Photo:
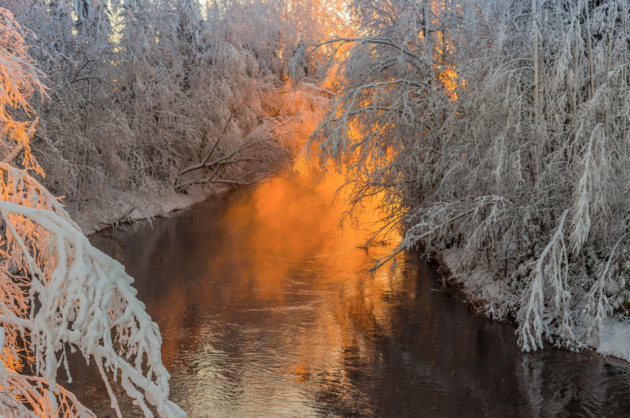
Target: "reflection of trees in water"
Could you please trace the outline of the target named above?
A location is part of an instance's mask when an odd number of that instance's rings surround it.
[[[419,413],[426,414],[456,415],[467,409],[472,415],[481,415],[485,413],[507,411],[514,416],[527,412],[516,405],[505,405],[502,396],[516,384],[500,379],[511,374],[502,367],[493,368],[491,359],[506,351],[513,352],[513,338],[498,342],[483,336],[496,330],[484,329],[485,319],[470,313],[458,299],[446,305],[443,300],[450,297],[431,291],[439,285],[433,272],[429,267],[408,262],[394,273],[386,272],[383,277],[355,282],[355,287],[347,297],[341,298],[336,317],[343,335],[343,356],[340,376],[323,381],[316,398],[324,402],[333,402],[334,412],[344,415],[369,413],[378,415],[415,416]],[[464,324],[453,327],[460,319]],[[388,283],[386,288],[380,287],[380,283]],[[499,384],[507,388],[497,390]]]
[[[523,354],[516,372],[527,396],[527,401],[537,415],[546,416],[561,414],[584,414],[606,416],[625,414],[630,410],[630,399],[626,396],[630,389],[630,368],[626,363],[612,359],[604,359],[591,352],[585,352],[580,354],[562,351],[553,351],[548,353]]]
[[[434,291],[441,285],[433,269],[411,256],[394,272],[382,268],[373,278],[364,273],[383,249],[359,250],[343,233],[355,238],[358,233],[348,228],[337,236],[335,212],[329,206],[316,203],[317,194],[291,183],[266,185],[267,202],[259,201],[256,194],[238,193],[223,203],[209,203],[169,220],[159,220],[123,238],[123,245],[108,239],[138,283],[139,294],[163,331],[163,359],[172,372],[172,395],[192,416],[221,415],[239,416],[320,414],[375,416],[459,415],[463,411],[472,416],[527,416],[589,412],[611,414],[630,409],[620,398],[630,392],[628,368],[615,366],[604,360],[553,350],[526,356],[517,349],[513,326],[491,322],[467,308],[460,295]],[[299,230],[291,234],[303,216],[308,216]],[[148,245],[135,245],[140,239]]]
[[[521,366],[520,370],[521,372],[520,376],[529,402],[535,415],[540,415],[543,398],[541,393],[542,383],[542,370],[544,366],[542,362],[537,356],[525,355],[520,364]]]

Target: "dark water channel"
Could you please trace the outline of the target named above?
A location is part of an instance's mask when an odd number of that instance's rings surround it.
[[[527,354],[518,351],[513,326],[489,321],[466,306],[461,295],[441,291],[440,276],[434,268],[409,255],[394,274],[386,268],[370,278],[364,273],[387,248],[356,248],[365,231],[349,228],[338,230],[339,212],[307,185],[277,179],[253,191],[244,190],[173,216],[92,237],[95,245],[122,262],[136,281],[139,297],[160,327],[164,342],[163,361],[171,374],[171,396],[191,417],[328,416],[499,416],[626,416],[630,415],[630,366],[620,361],[601,358],[589,352],[579,354],[556,350]],[[87,369],[76,376],[71,388],[100,416],[113,416],[105,390],[96,375]],[[131,406],[123,403],[126,416],[136,415]]]

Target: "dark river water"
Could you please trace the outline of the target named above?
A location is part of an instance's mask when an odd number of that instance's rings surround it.
[[[391,247],[359,248],[366,231],[351,225],[339,230],[340,209],[330,205],[328,195],[314,181],[277,179],[251,190],[242,190],[166,218],[96,235],[92,243],[124,264],[151,316],[159,324],[163,339],[163,360],[171,375],[171,398],[192,417],[331,416],[372,416],[395,417],[436,416],[628,416],[630,412],[630,366],[620,361],[602,358],[590,352],[576,353],[554,350],[528,354],[518,351],[513,325],[495,323],[472,311],[457,292],[444,292],[435,266],[425,264],[414,254],[402,259],[395,273],[386,267],[370,277],[365,271]],[[105,390],[96,372],[82,365],[69,386],[100,417],[114,416]],[[125,417],[138,414],[128,402],[121,402]]]

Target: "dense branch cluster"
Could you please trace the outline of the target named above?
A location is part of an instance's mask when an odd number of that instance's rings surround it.
[[[34,0],[7,0],[4,4],[27,31],[26,39],[36,66],[46,77],[47,92],[32,105],[40,120],[32,144],[47,175],[45,185],[75,208],[84,208],[86,204],[99,204],[109,189],[155,193],[176,189],[184,191],[190,185],[211,182],[234,184],[249,184],[267,176],[294,151],[295,123],[316,110],[312,100],[321,94],[315,91],[303,108],[295,109],[291,104],[296,89],[288,84],[288,63],[299,44],[321,39],[338,14],[319,7],[319,1],[257,1],[201,2],[197,0],[70,1]],[[319,59],[313,58],[300,67],[300,76],[310,79],[318,78]],[[212,148],[212,160],[203,162]]]
[[[406,234],[399,251],[422,245],[429,254],[458,250],[461,260],[457,275],[479,269],[493,272],[503,292],[492,300],[486,300],[488,311],[495,319],[515,318],[521,345],[526,350],[541,348],[544,340],[570,348],[597,345],[603,319],[626,312],[630,298],[628,290],[629,215],[630,119],[629,108],[630,4],[627,0],[529,1],[442,0],[438,1],[354,0],[351,9],[361,36],[355,39],[335,39],[336,43],[352,43],[351,53],[340,68],[340,91],[313,140],[325,158],[331,156],[346,164],[353,205],[358,206],[364,198],[383,193],[386,225],[401,225]]]

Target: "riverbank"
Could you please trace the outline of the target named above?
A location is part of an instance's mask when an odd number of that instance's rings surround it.
[[[498,273],[481,267],[477,267],[470,271],[463,266],[463,248],[446,250],[442,255],[436,257],[436,261],[441,265],[441,270],[446,274],[449,282],[458,286],[467,297],[468,302],[489,316],[492,316],[493,301],[516,299],[516,295],[510,293],[503,280],[494,280]],[[602,325],[600,341],[592,343],[589,348],[604,356],[612,356],[630,362],[630,322],[613,317],[607,319]]]
[[[210,184],[189,187],[186,193],[179,193],[172,190],[166,191],[159,194],[153,194],[115,190],[110,190],[104,197],[87,202],[82,208],[67,208],[73,220],[79,225],[83,232],[87,236],[103,230],[124,224],[157,217],[167,217],[170,213],[180,210],[185,209],[210,198],[224,193],[231,187],[221,184]]]

